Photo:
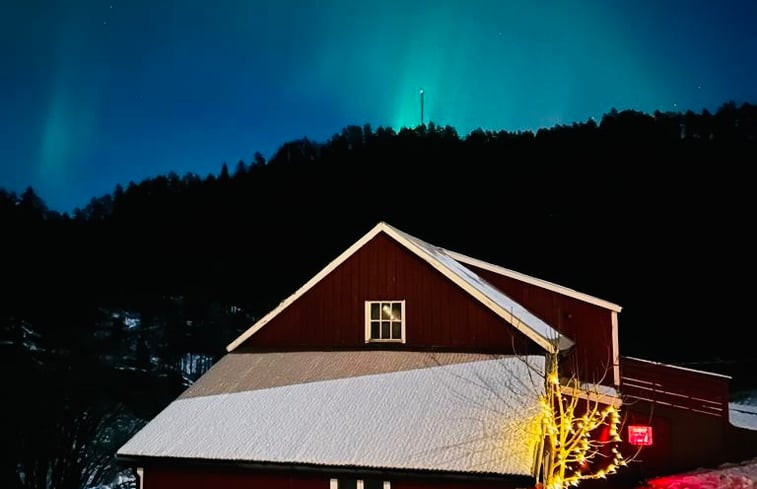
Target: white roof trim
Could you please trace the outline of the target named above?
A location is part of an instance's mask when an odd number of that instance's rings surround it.
[[[496,288],[490,285],[473,272],[454,260],[453,266],[459,266],[462,270],[457,271],[441,261],[441,257],[435,256],[434,252],[446,255],[446,250],[426,243],[419,239],[408,235],[386,224],[387,233],[422,258],[447,277],[547,351],[554,352],[553,341],[558,340],[558,350],[564,350],[570,348],[574,343]],[[509,307],[505,307],[504,303],[509,303]]]
[[[590,295],[547,281],[512,270],[449,250],[445,250],[446,253],[457,261],[480,268],[524,282],[533,285],[585,302],[617,312],[621,311],[622,307],[618,305]]]
[[[227,351],[231,352],[332,271],[380,232],[384,232],[425,261],[547,351],[554,352],[553,341],[558,339],[558,350],[565,350],[574,345],[572,341],[532,314],[519,304],[494,287],[485,282],[473,272],[456,262],[455,258],[445,250],[426,243],[402,232],[381,221],[372,229],[325,267],[294,293],[282,302],[226,347]],[[461,270],[454,270],[441,261],[440,257],[434,256],[433,249],[449,256]]]
[[[613,373],[613,379],[615,387],[619,387],[621,383],[620,364],[619,332],[618,325],[618,313],[612,310],[611,315],[611,321],[612,351]]]
[[[708,375],[721,378],[732,379],[732,376],[712,372],[701,370],[693,369],[676,365],[670,364],[634,357],[626,356],[622,357],[633,360],[650,364],[663,366],[677,369],[691,372],[701,374]]]
[[[384,224],[382,221],[372,229],[314,276],[290,296],[285,299],[275,308],[263,317],[226,347],[227,352],[232,351],[251,336],[259,330],[272,319],[311,288],[364,245],[376,236],[379,232],[383,231]]]

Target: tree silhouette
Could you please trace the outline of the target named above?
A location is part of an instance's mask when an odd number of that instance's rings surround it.
[[[234,178],[239,178],[247,173],[247,169],[246,164],[243,160],[240,159],[237,164],[234,174]]]

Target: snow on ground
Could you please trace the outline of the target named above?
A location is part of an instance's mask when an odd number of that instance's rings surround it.
[[[733,403],[729,403],[730,421],[732,425],[742,428],[757,430],[757,405],[749,405]]]
[[[652,479],[646,482],[644,489],[757,489],[757,457],[740,463],[730,464],[725,464],[713,469],[700,469],[690,472]],[[734,393],[729,406],[731,424],[743,428],[757,430],[757,390]]]
[[[691,472],[648,480],[644,488],[655,489],[754,489],[757,485],[757,458],[736,464],[725,464],[715,469],[702,469]]]

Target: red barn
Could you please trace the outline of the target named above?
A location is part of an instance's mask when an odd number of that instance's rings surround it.
[[[619,305],[426,243],[381,222],[229,345],[228,354],[117,451],[119,460],[136,468],[142,489],[221,487],[404,489],[428,487],[455,488],[532,487],[535,481],[541,440],[539,402],[543,389],[544,351],[560,350],[565,370],[587,382],[602,382],[604,390],[617,394],[624,382],[618,337]],[[654,403],[656,398],[643,389],[650,372],[640,372],[639,361],[633,360],[635,398]],[[670,454],[671,422],[654,439]],[[716,408],[727,402],[727,384],[717,378],[708,392],[726,396]],[[637,422],[649,425],[642,408],[636,408]],[[727,414],[716,410],[708,414],[727,421]]]

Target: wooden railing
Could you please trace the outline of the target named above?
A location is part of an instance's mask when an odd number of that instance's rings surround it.
[[[728,419],[729,376],[705,372],[628,357],[621,357],[621,392],[625,398],[647,401]]]

